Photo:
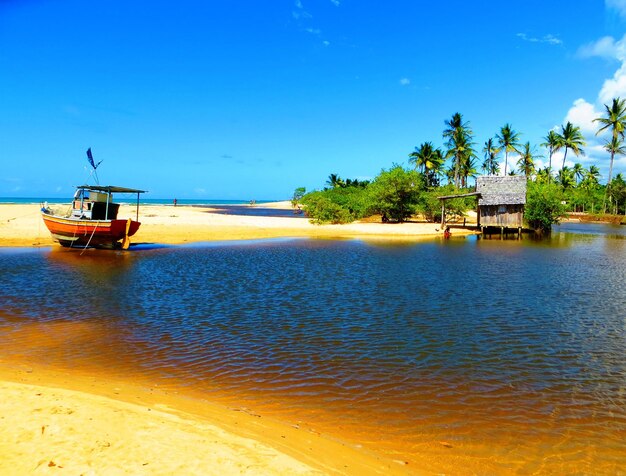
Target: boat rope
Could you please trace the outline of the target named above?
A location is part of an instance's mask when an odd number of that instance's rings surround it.
[[[97,227],[99,225],[99,221],[98,220],[94,226],[92,233],[88,241],[83,250],[80,254],[81,256],[87,248],[88,248],[92,238],[93,238],[94,235]]]
[[[33,212],[23,215],[14,216],[7,219],[6,218],[7,223],[12,221],[18,219],[35,216],[36,215],[40,215],[40,211],[35,211],[37,212]]]
[[[69,247],[72,248],[76,237],[76,231],[77,227],[73,227],[73,233],[72,240]]]

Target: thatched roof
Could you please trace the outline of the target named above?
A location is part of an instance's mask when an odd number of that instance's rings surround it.
[[[476,178],[476,192],[480,193],[478,201],[478,206],[487,205],[514,205],[526,203],[526,176],[481,176]]]

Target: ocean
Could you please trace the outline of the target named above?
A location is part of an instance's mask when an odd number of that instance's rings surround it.
[[[626,296],[626,226],[563,224],[545,240],[505,240],[470,237],[414,243],[393,243],[352,240],[283,239],[173,246],[138,245],[132,252],[52,249],[0,249],[0,352],[5,362],[26,359],[65,369],[140,381],[199,398],[230,401],[294,425],[302,426],[406,463],[407,472],[462,474],[618,474],[626,465],[626,330],[624,323]]]
[[[0,197],[0,204],[38,204],[46,202],[53,204],[69,204],[71,201],[71,197],[49,197],[45,198],[27,197]],[[218,205],[240,205],[249,204],[251,201],[239,200],[205,199],[177,199],[177,205],[199,206]],[[145,205],[173,205],[173,198],[162,199],[146,198],[140,195],[140,204]],[[136,204],[136,198],[128,196],[116,198],[116,202],[121,203]],[[255,200],[256,204],[270,203],[275,200]]]

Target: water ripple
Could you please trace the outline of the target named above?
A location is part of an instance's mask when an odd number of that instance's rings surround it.
[[[208,393],[231,392],[296,420],[308,415],[321,425],[341,427],[362,441],[375,441],[375,447],[419,460],[429,453],[438,461],[440,448],[432,441],[450,440],[491,472],[532,470],[536,458],[556,458],[551,470],[561,472],[573,467],[609,473],[618,458],[614,452],[626,450],[620,437],[626,429],[625,301],[626,241],[591,235],[578,239],[562,232],[551,242],[512,242],[464,240],[401,246],[381,246],[349,241],[262,242],[247,246],[222,246],[144,250],[137,253],[69,253],[62,251],[0,253],[0,328],[6,337],[2,350],[6,356],[29,354],[62,364],[99,366],[122,375],[135,373]],[[559,452],[570,453],[577,466],[565,464]]]

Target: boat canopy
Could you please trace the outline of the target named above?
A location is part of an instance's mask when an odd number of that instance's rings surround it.
[[[75,187],[78,189],[85,189],[98,192],[113,193],[135,193],[139,194],[142,193],[146,193],[146,191],[142,190],[123,187],[115,186],[86,185],[82,185]]]

